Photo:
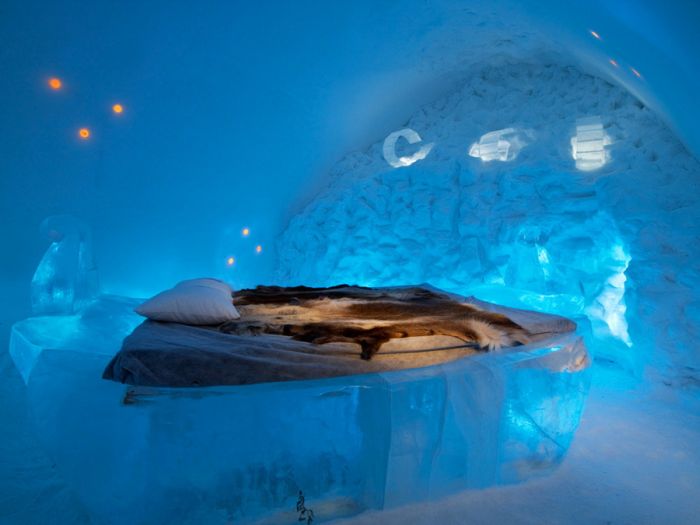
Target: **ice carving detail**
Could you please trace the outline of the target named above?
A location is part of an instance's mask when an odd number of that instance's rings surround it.
[[[416,144],[422,141],[420,135],[412,129],[405,128],[401,130],[393,132],[386,137],[383,146],[383,154],[384,158],[388,164],[395,168],[409,166],[420,160],[425,159],[432,149],[435,143],[425,144],[411,156],[397,156],[396,151],[396,144],[399,138],[404,138],[410,144]]]
[[[576,168],[582,171],[592,171],[603,167],[610,159],[610,154],[606,149],[612,142],[610,137],[605,133],[600,116],[577,118],[576,125],[576,135],[571,138],[572,157],[576,162]]]
[[[469,150],[469,155],[473,157],[479,158],[484,162],[489,162],[494,160],[503,161],[510,161],[515,159],[523,148],[527,146],[534,139],[534,133],[530,130],[523,130],[510,127],[503,129],[489,132],[481,136],[479,141],[472,144]]]

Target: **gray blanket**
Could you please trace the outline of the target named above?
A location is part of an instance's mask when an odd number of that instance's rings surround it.
[[[382,351],[369,361],[360,359],[360,351],[357,345],[346,343],[316,345],[277,335],[240,336],[220,332],[216,329],[147,320],[136,328],[124,341],[121,349],[104,370],[103,378],[133,385],[180,387],[227,385],[240,385],[268,382],[324,378],[422,367],[447,362],[474,354],[477,350],[452,337],[442,336],[411,337],[393,340],[383,346]],[[505,314],[541,339],[574,330],[577,326],[567,319],[557,316],[502,307],[471,298],[467,300],[482,308]]]

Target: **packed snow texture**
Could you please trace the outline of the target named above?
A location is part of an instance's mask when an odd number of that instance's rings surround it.
[[[406,167],[391,168],[382,156],[382,141],[345,157],[335,166],[316,195],[291,220],[278,242],[279,278],[288,283],[386,285],[426,282],[460,294],[473,293],[487,300],[588,319],[599,344],[593,348],[599,358],[610,359],[634,371],[646,365],[658,369],[665,381],[698,382],[698,353],[693,351],[699,334],[700,305],[695,288],[700,282],[698,268],[700,245],[698,241],[700,164],[648,108],[624,90],[572,67],[494,59],[471,69],[458,90],[417,111],[404,126],[420,133],[423,143],[411,145],[397,141],[397,157],[411,155],[420,144],[436,144],[425,159]],[[577,134],[577,119],[599,116],[604,128],[606,165],[592,172],[577,169],[570,140]],[[487,162],[469,156],[469,148],[487,132],[507,128],[529,129],[532,139],[511,161]]]

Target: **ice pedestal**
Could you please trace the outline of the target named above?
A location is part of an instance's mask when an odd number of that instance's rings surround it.
[[[588,387],[587,354],[581,340],[572,333],[539,345],[492,353],[423,369],[313,381],[192,389],[129,387],[100,379],[101,372],[122,339],[140,320],[130,310],[133,302],[103,298],[78,316],[27,319],[13,326],[10,352],[23,373],[39,433],[65,479],[78,494],[96,523],[159,523],[296,522],[295,505],[299,489],[304,491],[306,503],[320,520],[437,497],[468,488],[521,481],[535,473],[550,471],[563,459],[578,423]]]

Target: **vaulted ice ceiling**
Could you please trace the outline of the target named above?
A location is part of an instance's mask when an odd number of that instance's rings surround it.
[[[157,290],[184,276],[218,273],[230,234],[250,227],[250,241],[264,249],[255,269],[264,282],[274,266],[274,240],[290,216],[322,185],[325,171],[347,152],[368,147],[399,127],[422,105],[452,91],[472,64],[515,60],[567,63],[619,84],[653,108],[696,155],[700,152],[700,104],[693,98],[700,85],[697,25],[700,7],[684,1],[504,1],[407,0],[337,2],[220,2],[207,5],[175,2],[100,4],[10,1],[0,6],[0,82],[3,105],[0,148],[2,235],[11,252],[0,260],[3,282],[16,289],[19,304],[46,243],[39,235],[39,224],[46,216],[66,213],[78,216],[92,228],[103,284],[108,291],[138,294]],[[63,81],[61,90],[51,91],[45,83],[54,75]],[[76,133],[85,126],[91,132],[89,140],[80,140]],[[122,103],[125,111],[117,116],[109,110],[114,103]]]

